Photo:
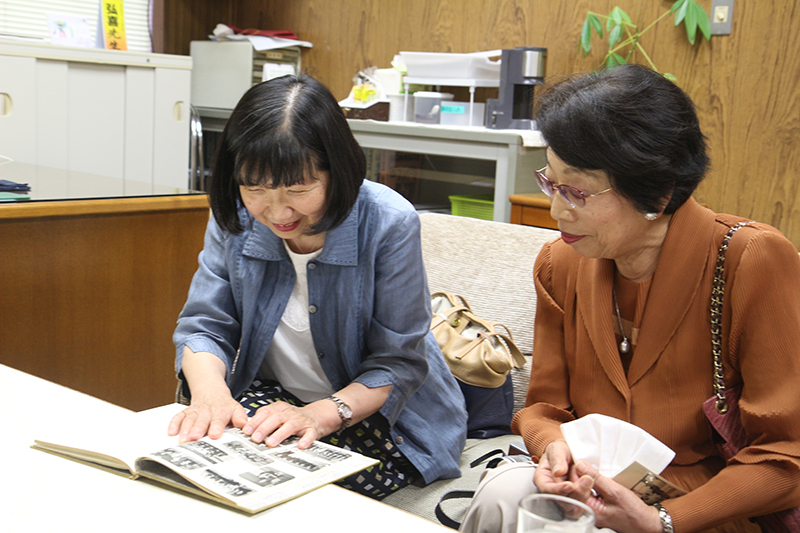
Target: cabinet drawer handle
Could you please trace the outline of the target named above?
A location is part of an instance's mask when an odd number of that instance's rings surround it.
[[[13,105],[13,103],[10,95],[6,93],[0,93],[0,117],[10,115]]]
[[[174,104],[173,109],[173,115],[176,121],[182,122],[184,118],[184,101],[179,101]]]

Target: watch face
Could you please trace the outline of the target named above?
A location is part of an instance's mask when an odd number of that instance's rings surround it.
[[[340,411],[343,417],[349,420],[352,416],[352,411],[349,406],[345,405],[341,405],[343,406],[340,406]]]

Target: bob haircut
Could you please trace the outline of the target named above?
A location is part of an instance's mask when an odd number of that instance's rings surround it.
[[[547,145],[568,165],[583,170],[601,170],[606,172],[614,190],[629,200],[639,211],[672,214],[692,195],[709,168],[705,137],[701,131],[693,102],[679,87],[659,74],[643,66],[630,64],[573,78],[556,84],[541,94],[537,104],[536,120]]]
[[[345,220],[356,201],[366,172],[366,162],[362,149],[353,136],[338,102],[324,85],[307,75],[291,75],[277,78],[255,85],[245,93],[232,113],[223,132],[214,158],[209,188],[209,200],[215,219],[222,228],[235,235],[244,230],[237,211],[242,204],[239,189],[239,185],[275,188],[292,186],[315,179],[315,171],[329,172],[324,216],[310,229],[310,234],[318,234],[335,228]]]

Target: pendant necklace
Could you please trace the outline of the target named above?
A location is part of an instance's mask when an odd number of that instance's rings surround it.
[[[621,334],[623,338],[619,345],[619,351],[624,354],[628,353],[630,349],[630,344],[624,330],[618,304],[615,289],[615,287],[612,283],[612,293],[617,317]]]

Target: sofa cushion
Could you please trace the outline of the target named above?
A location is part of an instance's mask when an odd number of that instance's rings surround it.
[[[434,213],[424,213],[420,215],[423,258],[431,292],[443,291],[458,294],[466,298],[476,315],[486,320],[503,323],[511,331],[516,344],[528,361],[524,368],[511,371],[514,388],[514,412],[523,407],[528,386],[533,338],[533,322],[536,305],[536,295],[533,280],[533,265],[543,244],[555,238],[560,234],[554,230]]]
[[[554,230],[434,213],[424,213],[420,215],[423,256],[430,290],[456,293],[466,298],[476,315],[486,320],[502,323],[510,329],[516,344],[524,354],[532,353],[533,321],[536,304],[536,296],[533,281],[533,265],[542,245],[560,235]]]

